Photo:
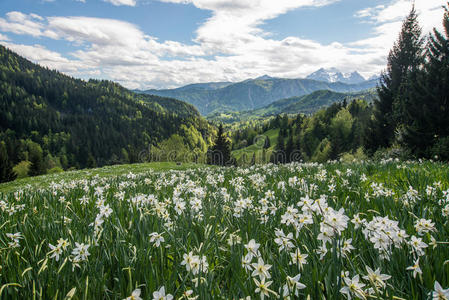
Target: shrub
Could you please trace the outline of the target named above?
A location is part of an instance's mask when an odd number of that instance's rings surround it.
[[[29,176],[30,175],[28,175],[31,163],[30,161],[22,161],[17,164],[17,165],[13,167],[13,171],[17,174],[17,178],[25,178]]]

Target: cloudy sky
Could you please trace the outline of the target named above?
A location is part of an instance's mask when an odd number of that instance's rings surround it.
[[[408,14],[412,4],[411,0],[0,0],[0,43],[33,61],[79,78],[97,78],[117,81],[131,89],[170,88],[192,83],[216,81],[238,81],[267,74],[274,77],[295,78],[303,77],[321,67],[335,67],[344,72],[358,70],[365,78],[377,74],[385,67],[387,54],[399,33],[402,19]],[[434,27],[441,28],[444,0],[414,0],[424,32],[428,33]]]

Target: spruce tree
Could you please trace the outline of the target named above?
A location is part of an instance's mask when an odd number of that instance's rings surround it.
[[[264,144],[264,147],[262,148],[267,149],[271,146],[270,140],[268,136],[266,136]]]
[[[256,153],[254,152],[251,160],[250,165],[255,165],[256,163]]]
[[[275,145],[275,150],[272,154],[270,160],[273,163],[277,163],[275,164],[281,163],[285,163],[286,159],[285,158],[286,155],[285,150],[285,144],[283,135],[282,135],[279,133],[276,146]]]
[[[293,155],[295,144],[294,146],[293,136],[294,135],[290,134],[286,144],[285,150],[286,154],[285,157],[286,161],[284,162],[289,163],[292,161],[292,153]]]
[[[405,105],[405,92],[408,86],[409,75],[413,73],[421,64],[423,60],[423,40],[421,37],[421,29],[418,22],[416,12],[414,6],[403,23],[398,40],[395,43],[388,56],[387,65],[387,70],[381,74],[380,82],[377,88],[379,99],[375,101],[374,120],[370,125],[370,132],[368,134],[373,141],[368,142],[368,146],[377,148],[380,147],[389,147],[394,142],[395,132],[403,121]]]
[[[13,171],[11,162],[9,159],[5,143],[3,141],[1,142],[0,143],[0,183],[5,182],[12,181],[17,178],[17,174]]]
[[[220,124],[218,130],[216,139],[214,145],[208,155],[208,160],[209,164],[219,165],[223,166],[227,164],[232,164],[231,158],[230,143],[224,131],[222,124]]]
[[[39,175],[44,174],[46,170],[43,159],[43,153],[41,148],[38,144],[32,143],[29,150],[30,152],[29,156],[31,164],[30,166],[29,173],[30,176],[35,176]]]
[[[416,157],[438,158],[444,160],[449,160],[449,52],[449,2],[446,7],[443,20],[444,34],[435,29],[430,36],[428,41],[426,54],[427,58],[423,69],[416,72],[415,79],[409,87],[409,91],[405,111],[405,115],[407,122],[403,138],[404,143]]]

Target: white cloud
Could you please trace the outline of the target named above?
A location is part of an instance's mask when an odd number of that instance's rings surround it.
[[[22,56],[23,56],[32,61],[52,69],[56,69],[62,72],[70,73],[78,71],[78,70],[86,67],[80,62],[72,61],[62,56],[58,52],[51,51],[40,45],[26,45],[10,43],[6,42],[8,43],[3,43],[3,45]]]
[[[211,17],[197,28],[195,37],[191,44],[186,44],[175,41],[160,42],[156,37],[149,36],[134,24],[118,20],[82,17],[51,17],[45,18],[35,15],[27,15],[17,12],[8,13],[5,19],[0,18],[0,31],[16,33],[67,41],[79,46],[79,50],[70,53],[71,60],[40,46],[29,46],[8,44],[21,54],[35,61],[79,77],[94,76],[118,81],[130,88],[158,88],[179,86],[194,82],[215,81],[237,81],[268,74],[272,76],[292,78],[302,77],[321,67],[337,67],[344,72],[356,70],[367,76],[378,73],[385,67],[387,54],[399,32],[403,17],[408,14],[412,2],[404,0],[392,0],[389,5],[369,7],[356,13],[356,21],[373,23],[372,37],[351,43],[343,44],[336,41],[329,44],[322,44],[315,41],[296,37],[287,37],[281,40],[274,39],[269,33],[262,30],[260,26],[266,21],[295,9],[305,7],[317,7],[330,4],[339,0],[160,0],[166,2],[192,4],[199,8],[211,11]],[[442,11],[434,0],[416,0],[416,7],[425,31],[439,24],[442,18]],[[130,0],[110,0],[123,3]]]
[[[6,14],[6,19],[0,17],[0,30],[5,32],[9,32],[17,34],[23,34],[30,35],[36,37],[44,35],[42,31],[43,26],[40,22],[40,20],[36,14],[27,15],[17,11],[13,11]]]
[[[413,1],[407,0],[395,0],[389,5],[369,8],[359,11],[356,15],[362,18],[366,18],[375,25],[373,31],[374,35],[370,38],[361,40],[350,44],[352,46],[362,47],[372,49],[377,52],[379,57],[386,57],[393,44],[396,40],[401,29],[403,19],[409,14]],[[435,28],[442,29],[441,25],[443,14],[442,4],[440,0],[414,0],[416,10],[418,15],[418,20],[425,36]]]
[[[0,33],[0,41],[9,41],[9,38],[7,36]]]
[[[135,6],[136,4],[136,0],[104,0],[102,1],[108,2],[116,6],[123,6],[121,5],[128,6]]]

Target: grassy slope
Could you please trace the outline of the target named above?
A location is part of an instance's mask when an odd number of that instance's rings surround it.
[[[130,164],[109,166],[93,169],[88,169],[65,172],[18,179],[14,181],[0,184],[0,193],[5,193],[15,191],[30,186],[37,186],[41,188],[47,187],[51,182],[68,181],[84,179],[88,179],[97,175],[101,177],[113,177],[129,173],[139,173],[151,170],[157,171],[170,170],[183,170],[197,168],[201,167],[203,165],[191,163],[185,163],[178,165],[173,162],[154,162],[150,163]]]
[[[254,144],[247,147],[240,149],[232,151],[232,155],[238,160],[244,154],[242,153],[246,153],[248,161],[250,161],[252,157],[253,153],[256,153],[256,157],[261,157],[263,149],[260,145],[259,145]],[[268,153],[272,151],[274,148],[276,144],[279,133],[279,129],[272,129],[263,133],[263,136],[268,136],[270,140],[270,148],[266,149]]]

